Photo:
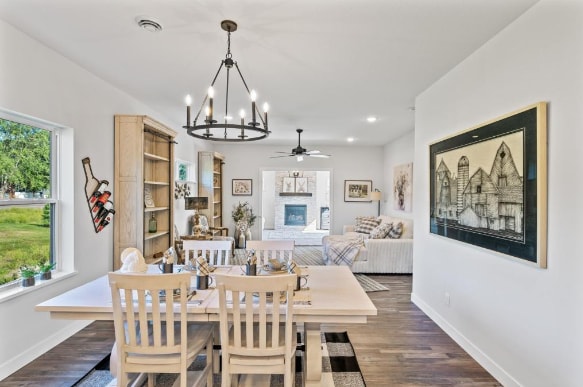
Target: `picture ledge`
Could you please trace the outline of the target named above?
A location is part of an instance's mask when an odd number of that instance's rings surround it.
[[[281,192],[280,191],[279,196],[298,196],[311,197],[312,195],[312,193],[300,192]]]

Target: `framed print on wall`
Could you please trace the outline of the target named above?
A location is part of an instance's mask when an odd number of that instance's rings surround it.
[[[192,163],[184,160],[175,160],[175,167],[174,176],[175,180],[182,182],[196,182],[196,180],[193,165]]]
[[[546,103],[540,102],[430,145],[430,232],[439,235],[495,251],[546,268],[547,214],[547,194]]]
[[[232,179],[232,195],[235,196],[251,196],[252,194],[252,179]]]
[[[344,202],[370,202],[371,200],[370,194],[372,190],[372,180],[344,180]]]
[[[413,163],[406,163],[408,164],[399,165],[394,167],[393,182],[394,205],[393,208],[400,211],[411,212],[412,206],[412,183]]]

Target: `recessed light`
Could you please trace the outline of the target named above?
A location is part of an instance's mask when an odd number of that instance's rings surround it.
[[[345,140],[348,142],[354,142],[355,139],[353,137],[349,137]]]
[[[479,138],[479,135],[472,135],[472,138]]]
[[[163,28],[160,22],[155,19],[151,17],[142,15],[143,16],[138,16],[134,19],[138,25],[139,26],[147,31],[152,32],[157,32],[162,30]]]
[[[367,122],[372,123],[376,122],[377,118],[374,116],[370,116],[366,118]]]

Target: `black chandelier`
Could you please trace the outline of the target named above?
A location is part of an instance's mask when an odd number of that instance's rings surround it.
[[[226,58],[222,60],[218,70],[196,115],[192,123],[190,116],[190,106],[192,102],[190,95],[186,96],[185,102],[187,106],[187,123],[184,127],[189,135],[204,140],[233,142],[254,141],[266,138],[270,133],[268,126],[267,112],[269,108],[267,102],[263,106],[263,115],[256,105],[256,94],[254,90],[249,90],[246,82],[238,66],[237,62],[233,60],[230,48],[230,41],[231,33],[237,30],[237,24],[229,20],[223,20],[220,27],[228,33]],[[240,115],[240,124],[231,123],[227,122],[231,119],[228,112],[229,96],[229,82],[230,70],[235,67],[250,98],[251,102],[251,121],[245,124],[245,111],[241,108]],[[223,67],[226,67],[225,117],[223,122],[219,123],[215,118],[213,102],[214,96],[214,85]],[[205,118],[200,124],[196,124],[204,108],[205,110]],[[259,118],[260,122],[256,120]]]

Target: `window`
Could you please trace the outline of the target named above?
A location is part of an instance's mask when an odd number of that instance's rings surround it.
[[[19,270],[21,266],[34,267],[46,261],[59,265],[57,220],[59,212],[58,175],[56,168],[58,160],[59,129],[42,121],[10,113],[0,110],[0,286],[11,282],[19,278]]]
[[[505,175],[500,175],[498,178],[498,186],[501,187],[506,187],[507,185],[507,176]]]

